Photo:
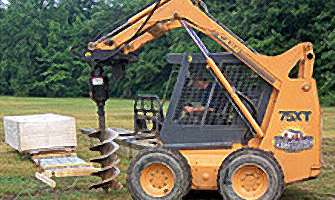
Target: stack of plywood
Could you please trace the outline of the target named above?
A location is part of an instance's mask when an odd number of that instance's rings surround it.
[[[12,147],[20,152],[27,151],[34,151],[54,149],[68,147],[74,147],[77,145],[76,134],[75,118],[71,117],[48,113],[48,114],[27,115],[19,116],[5,116],[3,119],[4,123],[5,137],[5,141]]]
[[[88,163],[77,157],[77,154],[73,153],[73,148],[77,145],[75,119],[76,118],[49,113],[47,114],[26,115],[20,116],[7,116],[3,117],[5,134],[5,141],[12,147],[20,152],[30,152],[32,161],[40,168],[40,173],[35,173],[35,177],[54,188],[56,186],[56,182],[49,177],[59,177],[82,176],[88,175],[99,170],[100,169],[95,168],[92,163]]]

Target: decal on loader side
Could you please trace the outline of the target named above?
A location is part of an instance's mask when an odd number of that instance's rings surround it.
[[[305,136],[305,135],[302,131],[293,129],[287,129],[282,132],[281,136],[278,136],[274,137],[274,141],[273,141],[275,148],[283,150],[290,153],[295,153],[310,149],[314,146],[314,138],[310,136]]]
[[[309,122],[310,118],[310,116],[312,113],[312,111],[279,111],[279,114],[281,114],[281,118],[280,121],[286,121],[291,122],[302,121]]]

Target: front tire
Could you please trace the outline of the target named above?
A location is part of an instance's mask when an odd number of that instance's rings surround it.
[[[259,149],[249,148],[238,150],[229,155],[224,161],[221,166],[218,175],[218,183],[219,191],[225,199],[233,199],[235,200],[246,199],[255,200],[253,199],[270,200],[268,199],[274,200],[278,199],[282,193],[284,185],[284,177],[280,166],[274,157],[269,153]]]
[[[134,200],[162,200],[160,199],[169,200],[180,200],[183,196],[187,194],[190,189],[191,183],[191,171],[186,159],[177,151],[161,148],[152,148],[140,151],[134,158],[128,169],[127,184],[128,182],[128,188]]]

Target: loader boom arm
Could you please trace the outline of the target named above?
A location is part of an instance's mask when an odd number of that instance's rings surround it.
[[[98,62],[103,60],[116,59],[115,56],[120,54],[126,55],[139,49],[149,42],[157,38],[170,30],[187,26],[196,29],[210,37],[226,50],[234,55],[275,88],[275,89],[280,90],[282,82],[288,78],[288,75],[296,63],[300,61],[299,77],[307,80],[312,78],[314,59],[313,47],[311,43],[302,43],[282,54],[277,56],[267,56],[259,54],[240,40],[240,39],[225,27],[218,24],[216,20],[209,16],[199,8],[199,3],[194,3],[190,0],[158,0],[158,1],[132,17],[124,24],[120,26],[108,34],[95,41],[88,44],[88,49],[84,54],[85,59]],[[250,123],[259,137],[263,137],[263,132],[248,110],[236,94],[234,89],[229,83],[211,58],[207,57],[208,67],[214,72]]]
[[[135,51],[142,47],[146,44],[162,35],[169,30],[182,27],[180,20],[185,21],[190,26],[202,32],[210,37],[225,49],[233,54],[277,89],[279,89],[282,80],[286,78],[288,74],[298,61],[303,61],[303,65],[300,69],[301,76],[310,79],[313,71],[313,62],[314,58],[313,47],[311,43],[301,43],[283,54],[278,56],[266,56],[254,52],[226,30],[202,11],[197,4],[193,4],[190,0],[161,0],[154,4],[145,9],[134,16],[127,20],[127,22],[114,30],[109,34],[88,45],[90,51],[98,50],[109,51],[114,51],[118,50],[125,54]],[[286,62],[282,63],[278,66],[278,63],[270,63],[275,60],[278,61],[282,57],[287,57]],[[150,18],[141,29],[139,33],[137,32],[147,19],[149,14],[154,10]],[[308,60],[307,56],[313,58]]]

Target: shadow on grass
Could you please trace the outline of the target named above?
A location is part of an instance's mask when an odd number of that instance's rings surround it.
[[[184,200],[220,200],[218,199],[222,200],[222,197],[218,191],[207,191],[191,190],[188,195],[184,197]]]
[[[335,199],[335,195],[331,194],[325,194],[320,191],[311,190],[298,188],[293,185],[284,189],[284,192],[280,200],[320,200],[331,199]]]
[[[309,200],[324,199],[335,198],[327,195],[322,195],[315,193],[316,192],[301,189],[299,188],[292,187],[288,188],[285,188],[280,200]],[[222,197],[218,191],[201,191],[191,190],[188,195],[184,197],[184,200],[222,200]]]

